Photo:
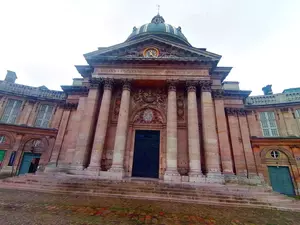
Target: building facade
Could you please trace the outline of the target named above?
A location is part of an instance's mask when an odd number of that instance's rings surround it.
[[[165,23],[164,18],[157,14],[149,23],[138,28],[134,27],[132,33],[124,43],[108,47],[100,47],[95,51],[84,55],[88,65],[75,66],[82,77],[73,80],[73,85],[61,86],[63,91],[52,91],[43,86],[38,88],[16,84],[16,74],[9,70],[6,77],[0,84],[0,119],[0,148],[1,174],[11,174],[15,175],[39,171],[51,173],[62,172],[75,175],[95,176],[106,179],[121,179],[129,177],[140,177],[155,178],[171,182],[225,183],[229,182],[256,185],[266,184],[272,186],[274,190],[291,195],[300,194],[300,89],[288,89],[279,94],[273,94],[270,85],[263,88],[264,96],[249,96],[252,91],[240,90],[238,82],[224,81],[232,67],[218,67],[221,56],[201,48],[193,47],[183,34],[181,29]]]

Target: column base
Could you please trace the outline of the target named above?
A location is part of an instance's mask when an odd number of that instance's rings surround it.
[[[181,182],[181,176],[178,172],[177,170],[166,170],[164,174],[164,181],[175,182]]]
[[[89,166],[86,170],[86,174],[89,175],[98,176],[100,175],[101,167],[99,166]]]
[[[226,183],[237,183],[238,181],[238,179],[236,175],[232,173],[226,173],[228,174],[224,174],[224,179]]]
[[[85,175],[85,171],[83,166],[81,165],[70,165],[68,169],[68,172],[66,172],[70,174],[81,175]]]
[[[47,172],[45,173],[50,172],[58,172],[59,170],[57,166],[56,162],[49,162],[45,167],[44,172]]]
[[[120,180],[122,180],[125,176],[125,172],[123,167],[113,166],[107,171],[106,170],[104,174],[103,172],[105,171],[101,171],[100,174],[100,176],[104,176],[109,179]]]
[[[208,183],[215,183],[224,184],[225,182],[224,175],[219,172],[209,172],[208,174],[207,172],[206,181]]]
[[[205,183],[205,176],[200,172],[189,172],[189,182],[200,183]]]

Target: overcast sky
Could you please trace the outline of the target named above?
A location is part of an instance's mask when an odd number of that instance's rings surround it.
[[[205,48],[209,51],[222,55],[219,66],[230,66],[234,67],[227,80],[239,81],[241,89],[252,90],[252,95],[261,94],[261,89],[264,85],[273,84],[273,92],[282,92],[284,88],[300,87],[299,57],[300,47],[300,0],[157,0],[61,0],[0,0],[0,79],[4,79],[7,70],[14,70],[18,75],[17,83],[35,86],[45,85],[51,89],[60,90],[60,85],[72,84],[72,78],[80,77],[73,65],[86,64],[83,54],[95,50],[99,47],[105,47],[124,42],[131,32],[133,27],[148,23],[157,12],[156,5],[160,4],[160,13],[168,24],[182,27],[182,31],[193,46]]]

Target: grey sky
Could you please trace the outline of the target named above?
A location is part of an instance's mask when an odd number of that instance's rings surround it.
[[[299,69],[298,71],[300,46],[300,0],[187,0],[183,1],[167,0],[157,0],[153,1],[139,0],[47,0],[0,0],[0,79],[4,78],[7,69],[15,71],[18,76],[17,83],[35,86],[45,85],[49,88],[60,90],[60,85],[72,83],[72,78],[81,77],[75,69],[74,64],[86,64],[83,54],[95,50],[100,46],[104,47],[120,43],[126,40],[133,28],[149,22],[156,13],[156,4],[161,4],[160,13],[169,24],[182,27],[182,31],[192,45],[196,47],[203,47],[212,52],[222,55],[220,66],[233,66],[234,68],[226,80],[238,80],[242,89],[252,90],[254,94],[261,94],[261,87],[267,84],[273,84],[273,92],[281,92],[284,88],[300,87]]]

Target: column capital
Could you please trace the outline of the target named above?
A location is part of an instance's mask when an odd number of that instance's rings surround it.
[[[77,109],[78,105],[78,103],[66,103],[63,105],[64,109],[68,110]]]
[[[188,92],[196,92],[197,88],[197,82],[195,81],[186,81],[186,87]]]
[[[176,85],[178,84],[178,80],[167,80],[168,90],[169,91],[176,91]]]
[[[247,111],[245,109],[241,108],[225,108],[226,113],[227,115],[236,116],[245,116],[247,115]]]
[[[212,90],[212,95],[214,99],[223,99],[224,95],[224,90],[220,89],[214,89],[216,90]]]
[[[103,86],[104,90],[112,90],[114,82],[114,80],[110,78],[105,78],[103,81]]]
[[[121,83],[123,86],[123,90],[127,90],[130,91],[131,89],[131,87],[132,79],[123,79],[122,78]]]
[[[201,91],[207,92],[211,92],[212,81],[210,80],[202,80],[204,81],[199,81],[199,86],[200,84]]]

